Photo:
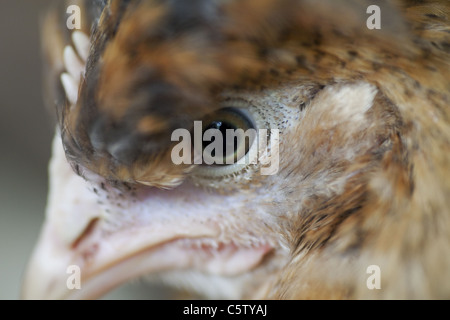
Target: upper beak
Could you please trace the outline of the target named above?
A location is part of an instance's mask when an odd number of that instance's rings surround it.
[[[50,167],[50,189],[46,217],[40,238],[32,256],[26,272],[21,295],[26,299],[95,299],[128,280],[147,274],[168,270],[193,268],[209,273],[231,276],[238,275],[257,266],[272,247],[266,244],[245,248],[228,243],[218,244],[212,240],[220,238],[221,230],[217,222],[207,223],[192,218],[189,214],[171,217],[170,213],[182,210],[189,210],[188,200],[201,204],[205,202],[198,193],[193,193],[192,188],[180,186],[176,190],[166,191],[153,189],[142,193],[129,203],[130,207],[122,213],[109,213],[102,209],[101,200],[85,180],[74,173],[66,160],[58,133],[53,143],[53,155]],[[183,239],[205,241],[200,245],[186,244]],[[175,197],[168,200],[167,191]],[[204,244],[211,244],[211,248]]]

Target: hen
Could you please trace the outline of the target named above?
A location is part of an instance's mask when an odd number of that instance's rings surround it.
[[[96,298],[134,277],[154,275],[168,283],[211,298],[330,299],[450,298],[450,52],[450,1],[377,1],[375,11],[368,11],[371,1],[243,0],[106,0],[102,1],[69,1],[81,9],[81,29],[70,30],[66,8],[50,12],[43,26],[43,46],[47,65],[46,86],[58,123],[50,169],[50,191],[45,223],[22,287],[24,298],[75,299]],[[208,162],[205,156],[215,138],[202,136],[209,128],[225,134],[226,129],[253,129],[260,134],[243,140],[225,137],[223,143],[233,148],[218,147],[208,154],[214,159],[231,159],[230,163]],[[72,267],[80,273],[80,289],[69,286]],[[194,141],[185,148],[176,132],[183,128]],[[378,18],[379,28],[370,28],[371,21]],[[240,161],[253,153],[257,161]]]

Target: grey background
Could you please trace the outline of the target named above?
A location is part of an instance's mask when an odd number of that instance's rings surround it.
[[[20,299],[21,279],[28,260],[39,234],[40,227],[43,221],[47,190],[47,165],[50,154],[50,146],[53,130],[52,118],[44,106],[41,84],[41,63],[39,37],[39,21],[45,11],[54,0],[0,0],[0,299]],[[121,299],[152,298],[152,293],[143,283],[136,283],[110,293],[106,298]]]

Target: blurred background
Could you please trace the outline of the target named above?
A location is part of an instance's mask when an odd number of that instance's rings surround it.
[[[54,128],[51,116],[44,106],[41,83],[41,64],[39,30],[39,20],[50,5],[59,0],[0,0],[0,299],[20,299],[21,280],[28,259],[37,240],[44,215],[47,191],[47,165],[50,155],[50,146]],[[139,282],[119,289],[108,295],[106,299],[127,299],[152,298],[152,294],[146,286]]]

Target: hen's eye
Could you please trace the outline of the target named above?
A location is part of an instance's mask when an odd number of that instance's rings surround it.
[[[202,122],[202,137],[203,135],[202,149],[203,163],[207,165],[228,165],[235,164],[247,154],[256,137],[256,133],[255,126],[249,114],[244,109],[228,107],[215,112]]]

